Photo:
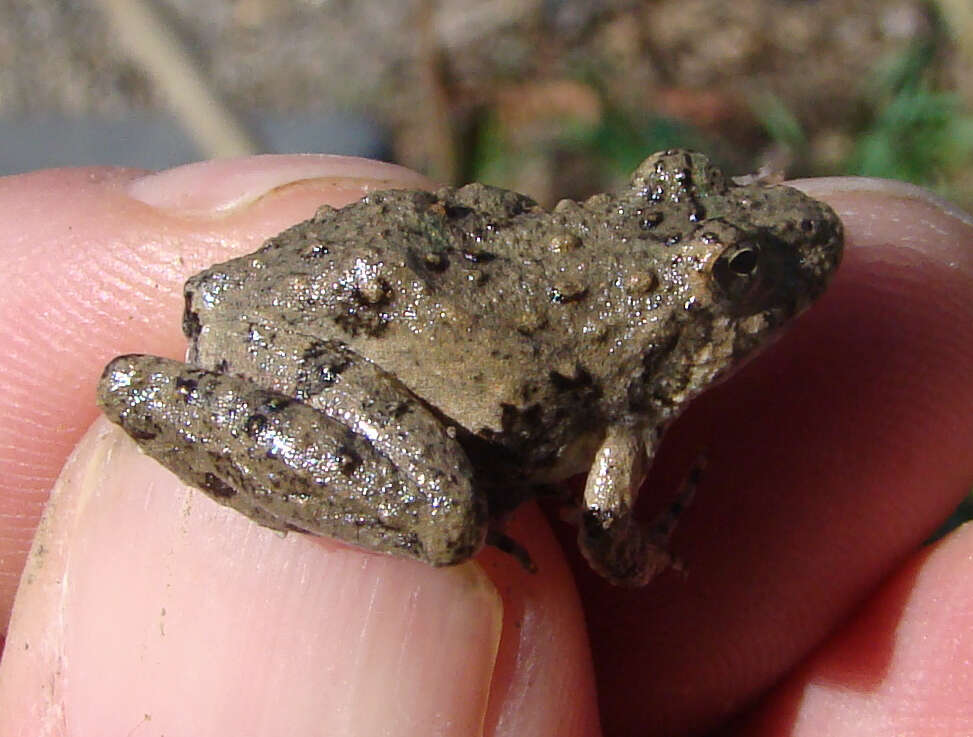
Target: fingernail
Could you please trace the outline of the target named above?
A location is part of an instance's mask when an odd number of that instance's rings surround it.
[[[147,175],[129,183],[128,192],[131,197],[159,209],[176,210],[182,213],[215,214],[245,206],[279,188],[305,181],[329,181],[334,187],[362,190],[404,186],[428,188],[431,183],[420,175],[397,165],[354,157],[317,154],[265,155],[241,158],[212,160],[189,164]]]
[[[973,226],[973,215],[964,211],[955,204],[920,186],[902,181],[868,177],[850,177],[825,177],[810,179],[801,179],[788,182],[788,186],[793,186],[812,196],[825,198],[829,195],[853,195],[858,194],[877,195],[893,199],[913,201],[939,211],[944,215],[951,217],[969,226]]]

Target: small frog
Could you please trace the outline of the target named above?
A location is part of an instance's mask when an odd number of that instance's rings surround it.
[[[376,191],[343,208],[321,207],[313,217],[271,238],[257,252],[213,266],[186,281],[183,329],[190,342],[185,363],[146,355],[119,356],[106,367],[98,388],[99,405],[149,454],[189,484],[267,527],[330,536],[358,546],[443,566],[467,561],[487,542],[518,550],[500,530],[504,518],[525,499],[564,492],[555,482],[587,471],[579,517],[579,545],[594,569],[615,584],[638,587],[671,562],[663,532],[634,518],[635,500],[663,429],[692,397],[737,366],[821,294],[841,259],[843,226],[831,208],[789,187],[732,183],[701,154],[673,149],[647,158],[620,192],[560,202],[549,212],[524,195],[480,184],[428,191]]]

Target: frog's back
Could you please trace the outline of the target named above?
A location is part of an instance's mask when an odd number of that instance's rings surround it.
[[[343,343],[394,376],[453,423],[537,465],[581,434],[601,431],[606,423],[655,426],[666,421],[690,398],[804,307],[824,286],[840,255],[840,221],[824,206],[787,187],[732,185],[700,155],[670,150],[651,157],[637,169],[628,187],[578,203],[566,199],[548,213],[524,195],[479,184],[430,192],[399,190],[376,192],[342,209],[322,208],[313,218],[271,238],[258,252],[211,268],[187,282],[185,333],[217,356],[228,334],[254,352],[275,350],[273,336],[284,332]]]
[[[613,324],[610,315],[589,313],[600,282],[617,281],[617,274],[634,267],[638,254],[601,254],[597,264],[579,248],[578,232],[587,226],[577,203],[552,229],[551,215],[526,196],[477,184],[455,189],[378,192],[342,209],[322,208],[313,218],[280,234],[255,253],[214,267],[188,280],[186,331],[191,338],[200,335],[200,326],[243,322],[343,342],[402,381],[418,396],[471,433],[532,454],[534,462],[557,454],[566,438],[579,435],[578,425],[597,427],[597,401],[608,383],[579,353],[583,340],[600,341]],[[633,370],[618,361],[610,370],[627,376]],[[605,278],[585,281],[596,270],[604,270]],[[601,335],[586,334],[586,326],[596,325]]]

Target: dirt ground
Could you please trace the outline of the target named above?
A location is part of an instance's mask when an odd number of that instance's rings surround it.
[[[285,116],[339,110],[356,112],[378,123],[387,134],[392,158],[447,182],[480,178],[527,192],[544,201],[590,192],[633,165],[649,150],[679,144],[705,149],[739,174],[765,167],[791,176],[858,172],[908,177],[938,188],[969,207],[973,202],[971,109],[973,97],[973,20],[965,2],[905,0],[735,0],[622,1],[618,0],[504,0],[488,3],[465,0],[213,0],[204,4],[189,0],[129,1],[121,6],[148,7],[175,47],[230,115],[256,110]],[[0,119],[55,115],[114,119],[179,110],[157,62],[139,57],[142,41],[112,13],[121,0],[0,0]]]

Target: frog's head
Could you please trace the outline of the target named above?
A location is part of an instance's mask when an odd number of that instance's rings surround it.
[[[830,207],[790,187],[750,185],[730,188],[725,198],[734,204],[722,215],[716,214],[696,231],[695,237],[715,309],[739,321],[759,316],[767,329],[773,330],[804,310],[823,292],[840,262],[843,245],[843,231],[841,221]]]
[[[737,334],[736,357],[765,341],[769,334],[805,309],[823,292],[840,261],[843,243],[842,223],[831,208],[794,188],[757,182],[734,184],[702,154],[691,151],[671,150],[649,156],[633,173],[630,189],[639,207],[650,205],[666,213],[652,222],[654,235],[667,245],[663,262],[676,304],[686,309],[682,317],[704,328],[709,317],[715,328],[732,326]]]
[[[749,185],[733,186],[705,199],[706,216],[692,233],[668,253],[669,272],[664,277],[670,284],[681,283],[682,289],[675,289],[672,316],[684,326],[677,331],[678,339],[668,347],[665,360],[668,368],[655,369],[669,382],[666,390],[677,405],[743,362],[769,341],[791,320],[821,295],[840,262],[843,240],[841,221],[829,207],[794,189],[780,186]]]

